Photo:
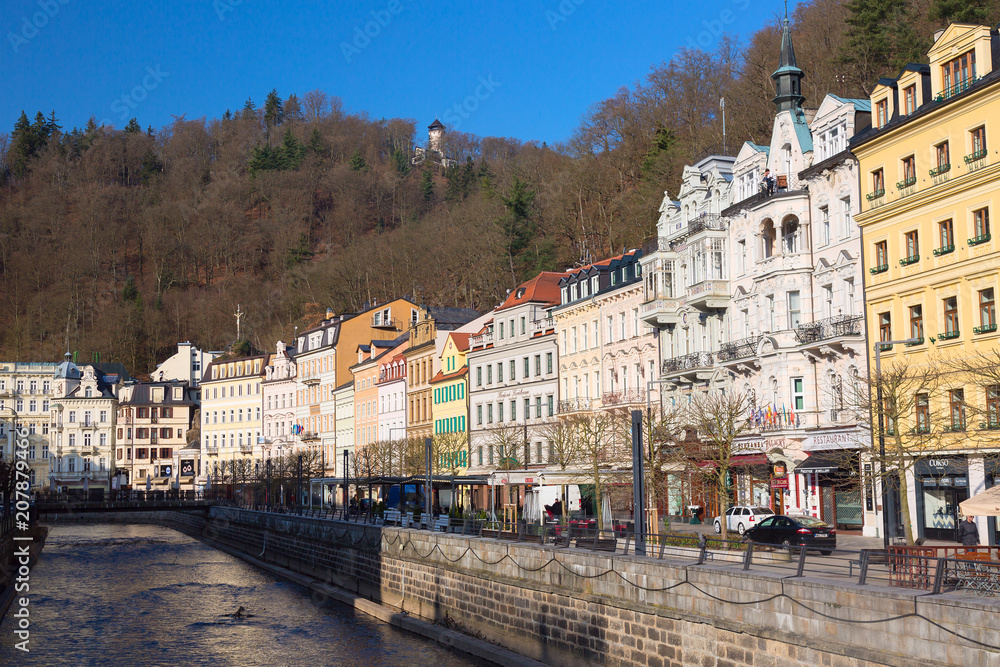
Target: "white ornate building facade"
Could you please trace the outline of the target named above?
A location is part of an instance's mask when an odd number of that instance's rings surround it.
[[[293,432],[296,421],[297,376],[298,366],[290,355],[288,346],[282,341],[278,341],[274,354],[270,356],[269,363],[264,369],[264,378],[262,382],[262,401],[263,405],[262,424],[262,435],[259,443],[264,458],[274,458],[291,453],[301,443]]]

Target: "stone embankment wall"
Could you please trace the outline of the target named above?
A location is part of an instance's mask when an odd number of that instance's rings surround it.
[[[213,508],[208,518],[167,511],[159,518],[138,515],[137,522],[156,522],[339,587],[413,615],[461,629],[551,665],[619,665],[727,667],[746,664],[758,667],[893,665],[1000,665],[1000,620],[997,601],[954,596],[929,596],[905,590],[856,586],[809,578],[792,578],[716,565],[701,565],[523,545],[451,535]]]

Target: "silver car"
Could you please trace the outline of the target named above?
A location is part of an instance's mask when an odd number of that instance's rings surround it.
[[[748,530],[758,525],[762,519],[775,514],[772,510],[766,507],[754,506],[746,506],[738,505],[728,509],[725,514],[728,531],[737,531],[739,535],[742,535]],[[715,517],[714,524],[715,532],[718,534],[722,532],[722,517]]]

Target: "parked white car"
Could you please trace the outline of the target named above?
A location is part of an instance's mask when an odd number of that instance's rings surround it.
[[[775,514],[772,510],[766,507],[754,506],[746,506],[738,505],[730,508],[726,511],[725,515],[727,522],[727,529],[730,531],[737,531],[739,535],[742,535],[748,530],[759,524],[762,519]],[[717,534],[722,532],[722,516],[714,518],[714,529]]]

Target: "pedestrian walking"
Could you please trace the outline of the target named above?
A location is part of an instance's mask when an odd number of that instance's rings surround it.
[[[960,522],[958,533],[958,541],[964,546],[976,546],[980,544],[978,529],[973,516],[967,516],[965,521]]]

